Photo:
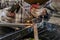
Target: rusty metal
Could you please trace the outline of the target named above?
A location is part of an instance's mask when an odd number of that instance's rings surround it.
[[[35,2],[42,4],[46,3],[46,2],[50,0],[23,0],[26,2],[30,4],[37,3]]]
[[[33,25],[34,31],[34,40],[39,40],[38,33],[37,24],[35,24]]]

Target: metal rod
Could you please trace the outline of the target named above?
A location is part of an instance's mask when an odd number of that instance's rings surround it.
[[[34,40],[39,40],[38,35],[38,33],[37,24],[35,24],[33,25],[34,31]]]

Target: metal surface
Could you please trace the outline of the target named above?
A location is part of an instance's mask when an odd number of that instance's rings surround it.
[[[28,28],[26,28],[12,33],[6,35],[2,37],[0,37],[0,40],[14,40],[17,39],[15,40],[21,39],[19,40],[23,39],[22,40],[27,37],[29,37],[30,34],[30,37],[33,36],[33,29],[32,31],[28,31],[28,29],[32,28],[30,27]],[[50,39],[52,40],[53,39],[55,38],[56,39],[55,37],[57,36],[58,38],[58,35],[56,33],[56,36],[54,32],[55,31],[52,31],[48,32],[46,28],[40,28],[39,26],[38,30],[39,34],[38,32],[39,36],[39,37],[43,37],[42,40],[44,38],[49,39],[53,36],[54,38]],[[54,25],[54,27],[58,25],[56,25],[52,24]],[[59,33],[58,34],[60,34],[60,31],[58,31]],[[60,29],[58,29],[56,30],[60,30]],[[60,26],[58,27],[60,28]],[[56,31],[55,32],[58,33]],[[46,37],[45,35],[46,33]],[[48,38],[47,37],[48,34]],[[45,40],[46,39],[44,39],[44,40]],[[60,37],[59,37],[59,38],[60,38]]]
[[[19,37],[21,37],[18,39],[20,39],[25,36],[29,33],[31,32],[26,31],[30,28],[26,28],[12,33],[6,35],[2,37],[0,37],[0,40],[14,40]],[[27,33],[26,34],[26,32],[27,32]]]

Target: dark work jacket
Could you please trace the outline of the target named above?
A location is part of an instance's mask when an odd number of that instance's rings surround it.
[[[10,10],[11,10],[12,13],[13,11],[14,13],[15,9],[17,14],[20,8],[20,6],[18,5],[13,5]]]

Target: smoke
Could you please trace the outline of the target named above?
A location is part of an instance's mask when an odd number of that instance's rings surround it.
[[[52,0],[52,4],[57,8],[60,8],[60,0]]]

